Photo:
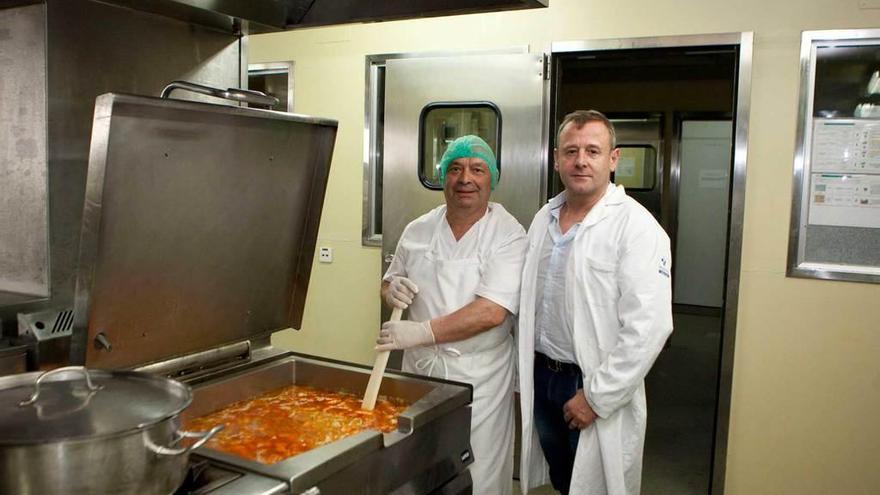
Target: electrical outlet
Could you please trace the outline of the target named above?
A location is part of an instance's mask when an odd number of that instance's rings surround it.
[[[323,263],[332,263],[333,257],[332,248],[328,247],[319,247],[319,261]]]

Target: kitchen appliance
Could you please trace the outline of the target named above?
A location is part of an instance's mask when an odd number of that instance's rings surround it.
[[[67,363],[70,351],[69,345],[73,330],[73,309],[62,307],[18,314],[18,341],[29,345],[31,354],[30,362],[34,363],[41,369],[50,369],[61,366]],[[25,372],[24,368],[18,372]]]
[[[373,430],[368,430],[270,465],[244,459],[207,448],[198,450],[198,456],[221,466],[233,466],[244,472],[257,474],[265,478],[285,481],[288,486],[286,493],[303,493],[314,488],[325,494],[348,493],[382,494],[389,493],[436,493],[444,485],[459,477],[466,478],[466,488],[448,493],[470,493],[469,473],[463,469],[473,461],[469,445],[471,392],[469,386],[402,374],[389,374],[382,382],[380,394],[401,398],[411,404],[398,418],[398,430],[386,434]],[[366,387],[369,376],[368,368],[286,352],[277,358],[193,381],[194,401],[184,414],[184,420],[211,412],[231,403],[292,384],[360,394]]]
[[[91,368],[130,369],[177,378],[193,387],[193,401],[182,419],[209,413],[233,402],[293,383],[362,395],[369,377],[368,367],[305,356],[271,347],[270,335],[277,330],[300,327],[336,130],[335,121],[279,112],[109,93],[96,100],[78,267],[71,360]],[[188,493],[470,493],[471,480],[465,468],[472,460],[469,446],[471,387],[462,384],[398,373],[384,378],[379,394],[401,397],[411,404],[398,418],[398,430],[384,434],[371,429],[267,466],[203,447],[192,453],[192,472],[179,490]]]

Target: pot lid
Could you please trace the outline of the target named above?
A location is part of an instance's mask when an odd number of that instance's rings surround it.
[[[34,372],[0,378],[0,445],[33,444],[111,436],[132,432],[153,425],[178,414],[191,403],[190,387],[176,381],[139,372],[91,370],[81,367],[67,367],[44,373]]]

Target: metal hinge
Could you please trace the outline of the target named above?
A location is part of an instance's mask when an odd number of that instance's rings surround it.
[[[543,68],[542,72],[544,80],[550,80],[550,56],[547,54],[543,54]]]
[[[251,357],[251,342],[248,340],[197,352],[142,366],[134,370],[181,379],[204,374],[228,367],[234,364],[249,361]]]

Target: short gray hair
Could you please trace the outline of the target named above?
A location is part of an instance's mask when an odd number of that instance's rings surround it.
[[[561,134],[566,125],[572,123],[575,127],[579,129],[589,122],[600,122],[606,126],[610,136],[611,151],[616,148],[616,133],[612,122],[601,112],[594,110],[577,110],[566,115],[558,128],[556,136],[556,147],[558,147]]]

